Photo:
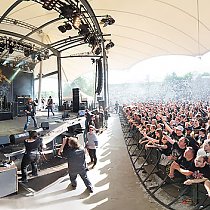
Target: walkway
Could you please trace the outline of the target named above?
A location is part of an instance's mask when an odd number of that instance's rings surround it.
[[[109,119],[109,128],[99,136],[99,145],[98,154],[99,160],[97,166],[88,172],[88,175],[94,186],[94,193],[90,194],[87,191],[81,179],[78,179],[78,186],[76,190],[72,190],[69,184],[70,184],[68,176],[60,178],[57,182],[37,193],[34,196],[26,195],[25,192],[20,192],[16,195],[9,196],[0,200],[0,210],[14,209],[23,210],[21,209],[53,210],[51,209],[65,210],[69,209],[74,210],[91,210],[89,209],[98,210],[142,210],[147,209],[151,210],[155,209],[159,210],[162,209],[158,204],[150,200],[139,184],[138,179],[133,170],[126,148],[123,138],[118,116],[113,114]]]

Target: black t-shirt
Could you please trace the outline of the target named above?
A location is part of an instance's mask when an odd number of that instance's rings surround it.
[[[195,164],[192,171],[193,171],[192,177],[195,179],[199,179],[204,177],[208,179],[210,179],[210,166],[208,165],[206,165],[202,168],[195,167]]]
[[[42,140],[43,142],[42,138],[37,138],[35,141],[31,142],[29,142],[27,138],[24,142],[24,144],[26,149],[26,153],[28,154],[32,152],[30,151],[37,151],[37,152],[42,150],[42,144],[43,146]]]
[[[188,135],[186,137],[189,141],[189,142],[188,146],[193,148],[196,153],[197,153],[198,149],[199,149],[199,145],[197,141],[192,137]]]
[[[172,152],[172,144],[169,142],[166,143],[167,147],[166,149],[162,149],[164,148],[159,149],[162,155],[163,154],[167,156],[169,156]],[[161,141],[159,142],[161,146],[162,145],[163,145]]]
[[[183,149],[180,148],[177,142],[175,142],[172,146],[172,153],[171,151],[172,156],[176,157],[177,158],[178,158],[184,154],[185,148]]]
[[[182,169],[187,169],[185,170],[193,171],[195,166],[194,165],[194,159],[193,159],[190,161],[186,160],[186,158],[182,156],[180,156],[176,161]]]
[[[174,130],[171,134],[171,138],[178,141],[182,136],[183,138],[183,135],[179,136],[175,133],[175,132]]]
[[[26,110],[30,113],[26,113],[28,117],[29,116],[34,116],[35,114],[35,106],[33,102],[29,102],[31,103],[26,104],[25,110]]]

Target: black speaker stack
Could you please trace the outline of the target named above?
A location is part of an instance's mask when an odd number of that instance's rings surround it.
[[[79,98],[80,100],[80,92],[79,88],[74,88],[72,89],[73,93],[73,112],[76,112],[76,114],[79,110],[80,102]]]
[[[97,84],[96,93],[99,95],[101,93],[103,85],[103,72],[102,63],[101,59],[98,59],[97,62],[97,76],[98,76],[97,80]]]

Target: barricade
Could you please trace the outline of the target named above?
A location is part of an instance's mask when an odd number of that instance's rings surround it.
[[[167,167],[159,164],[161,153],[159,149],[153,148],[145,149],[145,144],[139,144],[139,140],[143,137],[134,126],[131,128],[129,123],[126,117],[123,112],[119,112],[119,116],[125,142],[130,159],[136,174],[149,195],[166,208],[175,210],[180,208],[180,201],[182,205],[187,205],[187,208],[195,210],[198,209],[207,209],[210,205],[210,200],[206,193],[203,183],[199,184],[195,184],[188,186],[183,184],[183,180],[177,179],[171,180],[168,175]],[[186,196],[191,198],[186,200]]]

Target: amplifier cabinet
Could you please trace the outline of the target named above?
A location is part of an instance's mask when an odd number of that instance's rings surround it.
[[[7,167],[0,167],[0,198],[3,197],[4,197],[13,193],[16,193],[18,190],[17,172],[17,169],[15,165],[10,165]]]

